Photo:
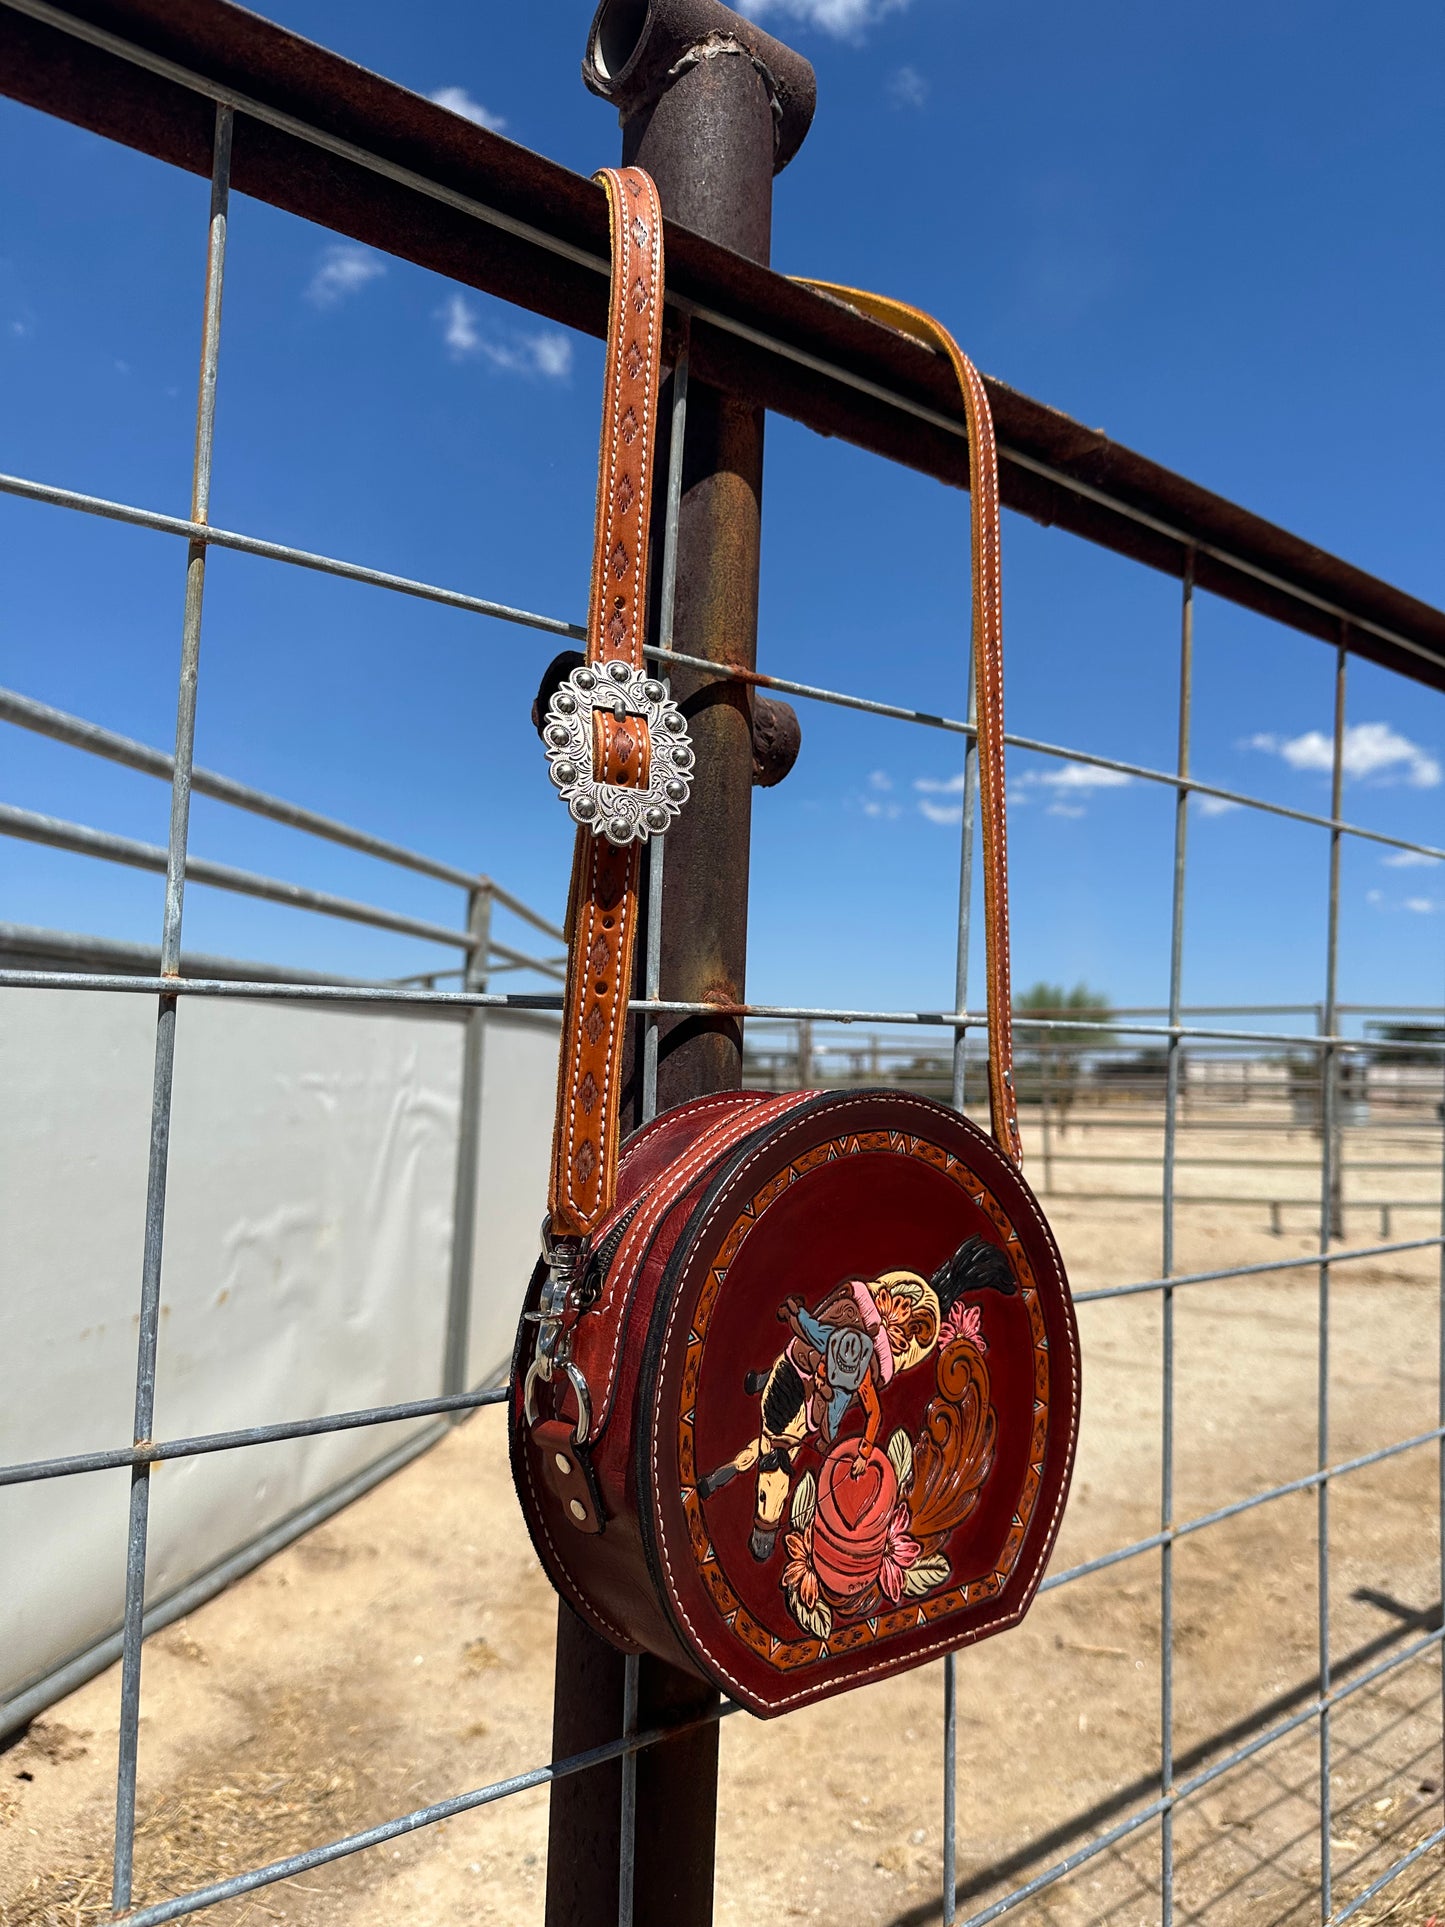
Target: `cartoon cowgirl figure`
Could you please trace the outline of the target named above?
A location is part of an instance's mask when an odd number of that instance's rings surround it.
[[[794,1295],[779,1306],[777,1316],[789,1326],[791,1337],[768,1371],[745,1374],[744,1392],[760,1398],[760,1431],[730,1460],[697,1481],[697,1494],[703,1501],[737,1476],[756,1470],[756,1507],[749,1548],[759,1562],[770,1558],[789,1498],[796,1455],[806,1445],[829,1451],[855,1402],[863,1408],[863,1429],[858,1439],[853,1476],[860,1476],[877,1441],[882,1419],[881,1395],[897,1376],[919,1364],[966,1324],[971,1333],[978,1330],[978,1310],[961,1305],[965,1295],[991,1289],[1010,1296],[1018,1290],[1006,1254],[982,1237],[972,1237],[928,1281],[908,1270],[889,1271],[869,1280],[857,1275],[844,1279],[811,1314]]]

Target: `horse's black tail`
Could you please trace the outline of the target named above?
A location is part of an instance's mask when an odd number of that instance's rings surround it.
[[[966,1240],[958,1249],[935,1273],[930,1281],[939,1303],[942,1314],[946,1316],[963,1296],[980,1290],[994,1290],[1006,1295],[1016,1295],[1018,1288],[1011,1265],[1004,1251],[981,1236],[975,1235]]]

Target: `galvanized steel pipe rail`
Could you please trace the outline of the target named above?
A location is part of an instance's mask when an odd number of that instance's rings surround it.
[[[1445,861],[1445,848],[1398,836],[1152,766],[1010,732],[1003,739],[1009,747],[1161,785],[1304,824],[1331,829],[1382,846]],[[585,640],[585,628],[573,622],[500,604],[459,591],[251,537],[213,532],[207,541],[273,560],[310,568],[555,635]],[[661,641],[643,650],[650,659],[694,670],[722,681],[738,681],[763,689],[961,736],[972,742],[975,724],[903,704],[687,654]],[[0,472],[0,492],[192,539],[196,525],[146,509]],[[265,815],[261,793],[255,791],[243,806]],[[323,836],[328,831],[307,823]]]
[[[243,191],[600,337],[604,330],[608,255],[602,194],[587,181],[287,31],[216,0],[176,13],[152,0],[0,1],[0,85],[15,97],[195,172],[209,171],[209,107],[225,103],[245,121],[237,185]],[[1346,620],[1359,652],[1440,687],[1445,681],[1445,615],[999,382],[990,381],[1005,504],[1180,577],[1193,553],[1198,585],[1332,643]],[[962,420],[942,362],[914,344],[682,227],[668,228],[670,302],[694,321],[693,375],[956,484],[966,474]]]

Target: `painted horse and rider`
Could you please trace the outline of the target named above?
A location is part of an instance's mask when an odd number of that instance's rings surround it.
[[[807,1447],[826,1455],[838,1442],[847,1416],[856,1404],[864,1415],[851,1474],[861,1477],[877,1444],[882,1418],[882,1395],[898,1376],[914,1368],[954,1336],[963,1335],[985,1350],[978,1309],[964,1301],[985,1290],[1015,1296],[1018,1288],[1006,1253],[984,1238],[971,1236],[929,1279],[907,1269],[843,1279],[811,1313],[796,1296],[789,1296],[777,1310],[791,1335],[769,1369],[745,1374],[744,1392],[760,1400],[760,1429],[733,1458],[698,1480],[696,1492],[704,1500],[739,1475],[756,1471],[755,1512],[749,1547],[759,1562],[770,1558],[788,1505],[798,1455]]]

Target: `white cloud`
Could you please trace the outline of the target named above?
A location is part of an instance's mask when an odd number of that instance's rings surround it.
[[[956,825],[962,823],[962,805],[941,805],[924,798],[918,804],[919,811],[930,822],[942,825]]]
[[[507,124],[504,118],[494,114],[471,96],[463,86],[445,86],[430,92],[430,100],[447,110],[491,131],[502,132]]]
[[[1403,911],[1417,915],[1430,915],[1445,911],[1445,899],[1419,895],[1411,896],[1401,899],[1391,900],[1384,891],[1378,888],[1370,888],[1365,893],[1365,903],[1388,912]]]
[[[1387,867],[1400,868],[1432,866],[1442,860],[1417,850],[1399,850],[1383,857],[1382,862]]]
[[[1067,763],[1058,769],[1039,772],[1027,772],[1018,780],[1022,783],[1033,781],[1058,789],[1071,790],[1124,787],[1133,780],[1127,773],[1088,764]]]
[[[319,308],[330,308],[386,273],[385,263],[370,250],[351,244],[336,244],[325,248],[306,291],[306,299]]]
[[[1418,788],[1432,788],[1442,783],[1442,766],[1434,755],[1381,721],[1347,725],[1342,744],[1342,767],[1347,777],[1374,778],[1385,783],[1401,781]],[[1293,770],[1329,773],[1333,768],[1333,739],[1320,730],[1310,730],[1299,736],[1283,739],[1271,732],[1258,732],[1247,739],[1244,747],[1280,756]]]
[[[888,96],[893,105],[900,108],[920,109],[925,105],[929,90],[929,83],[917,69],[909,65],[904,65],[895,72],[888,83]]]
[[[1193,800],[1201,815],[1208,817],[1217,817],[1243,807],[1238,803],[1227,798],[1206,794],[1195,793]]]
[[[1054,769],[1030,769],[1010,778],[1007,794],[1008,807],[1017,808],[1028,804],[1030,790],[1042,788],[1055,794],[1046,814],[1074,819],[1086,813],[1082,797],[1091,791],[1126,787],[1134,780],[1126,773],[1094,765],[1066,763]],[[925,799],[932,796],[961,798],[965,784],[965,775],[961,772],[947,778],[915,777],[912,787],[922,796],[917,808],[927,820],[938,823],[958,823],[961,819],[961,806],[932,804]]]
[[[903,814],[901,805],[894,801],[865,797],[862,801],[861,807],[864,815],[870,818],[891,821],[897,820]]]
[[[473,308],[458,294],[453,294],[437,315],[444,322],[444,341],[455,357],[460,358],[479,351],[481,347],[481,336],[476,327]]]
[[[1086,814],[1086,796],[1093,791],[1126,787],[1134,780],[1124,772],[1093,765],[1069,762],[1056,767],[1026,770],[1018,776],[1013,786],[1018,801],[1023,801],[1027,788],[1036,787],[1053,792],[1054,796],[1045,813],[1058,818],[1076,819]]]
[[[909,0],[738,0],[739,10],[750,17],[761,20],[770,16],[780,16],[809,24],[837,37],[858,40],[866,29],[888,14],[901,11],[909,4]]]
[[[572,361],[572,343],[566,335],[555,331],[542,331],[525,339],[537,373],[551,379],[564,379],[570,372]]]
[[[508,340],[491,339],[478,328],[476,310],[460,293],[453,293],[436,315],[442,323],[444,340],[455,361],[479,357],[498,370],[554,380],[566,379],[572,367],[572,345],[570,339],[560,331],[543,329],[534,333],[514,332]]]
[[[1127,786],[1133,780],[1127,773],[1091,765],[1068,763],[1057,769],[1025,771],[1011,779],[1010,794],[1019,793],[1016,800],[1023,801],[1021,792],[1028,787],[1041,785],[1057,790],[1074,791]],[[966,777],[961,772],[945,779],[915,778],[913,787],[922,793],[962,795]]]
[[[869,784],[872,789],[883,792],[890,792],[894,787],[892,779],[887,773],[881,770],[874,770],[869,777]]]

